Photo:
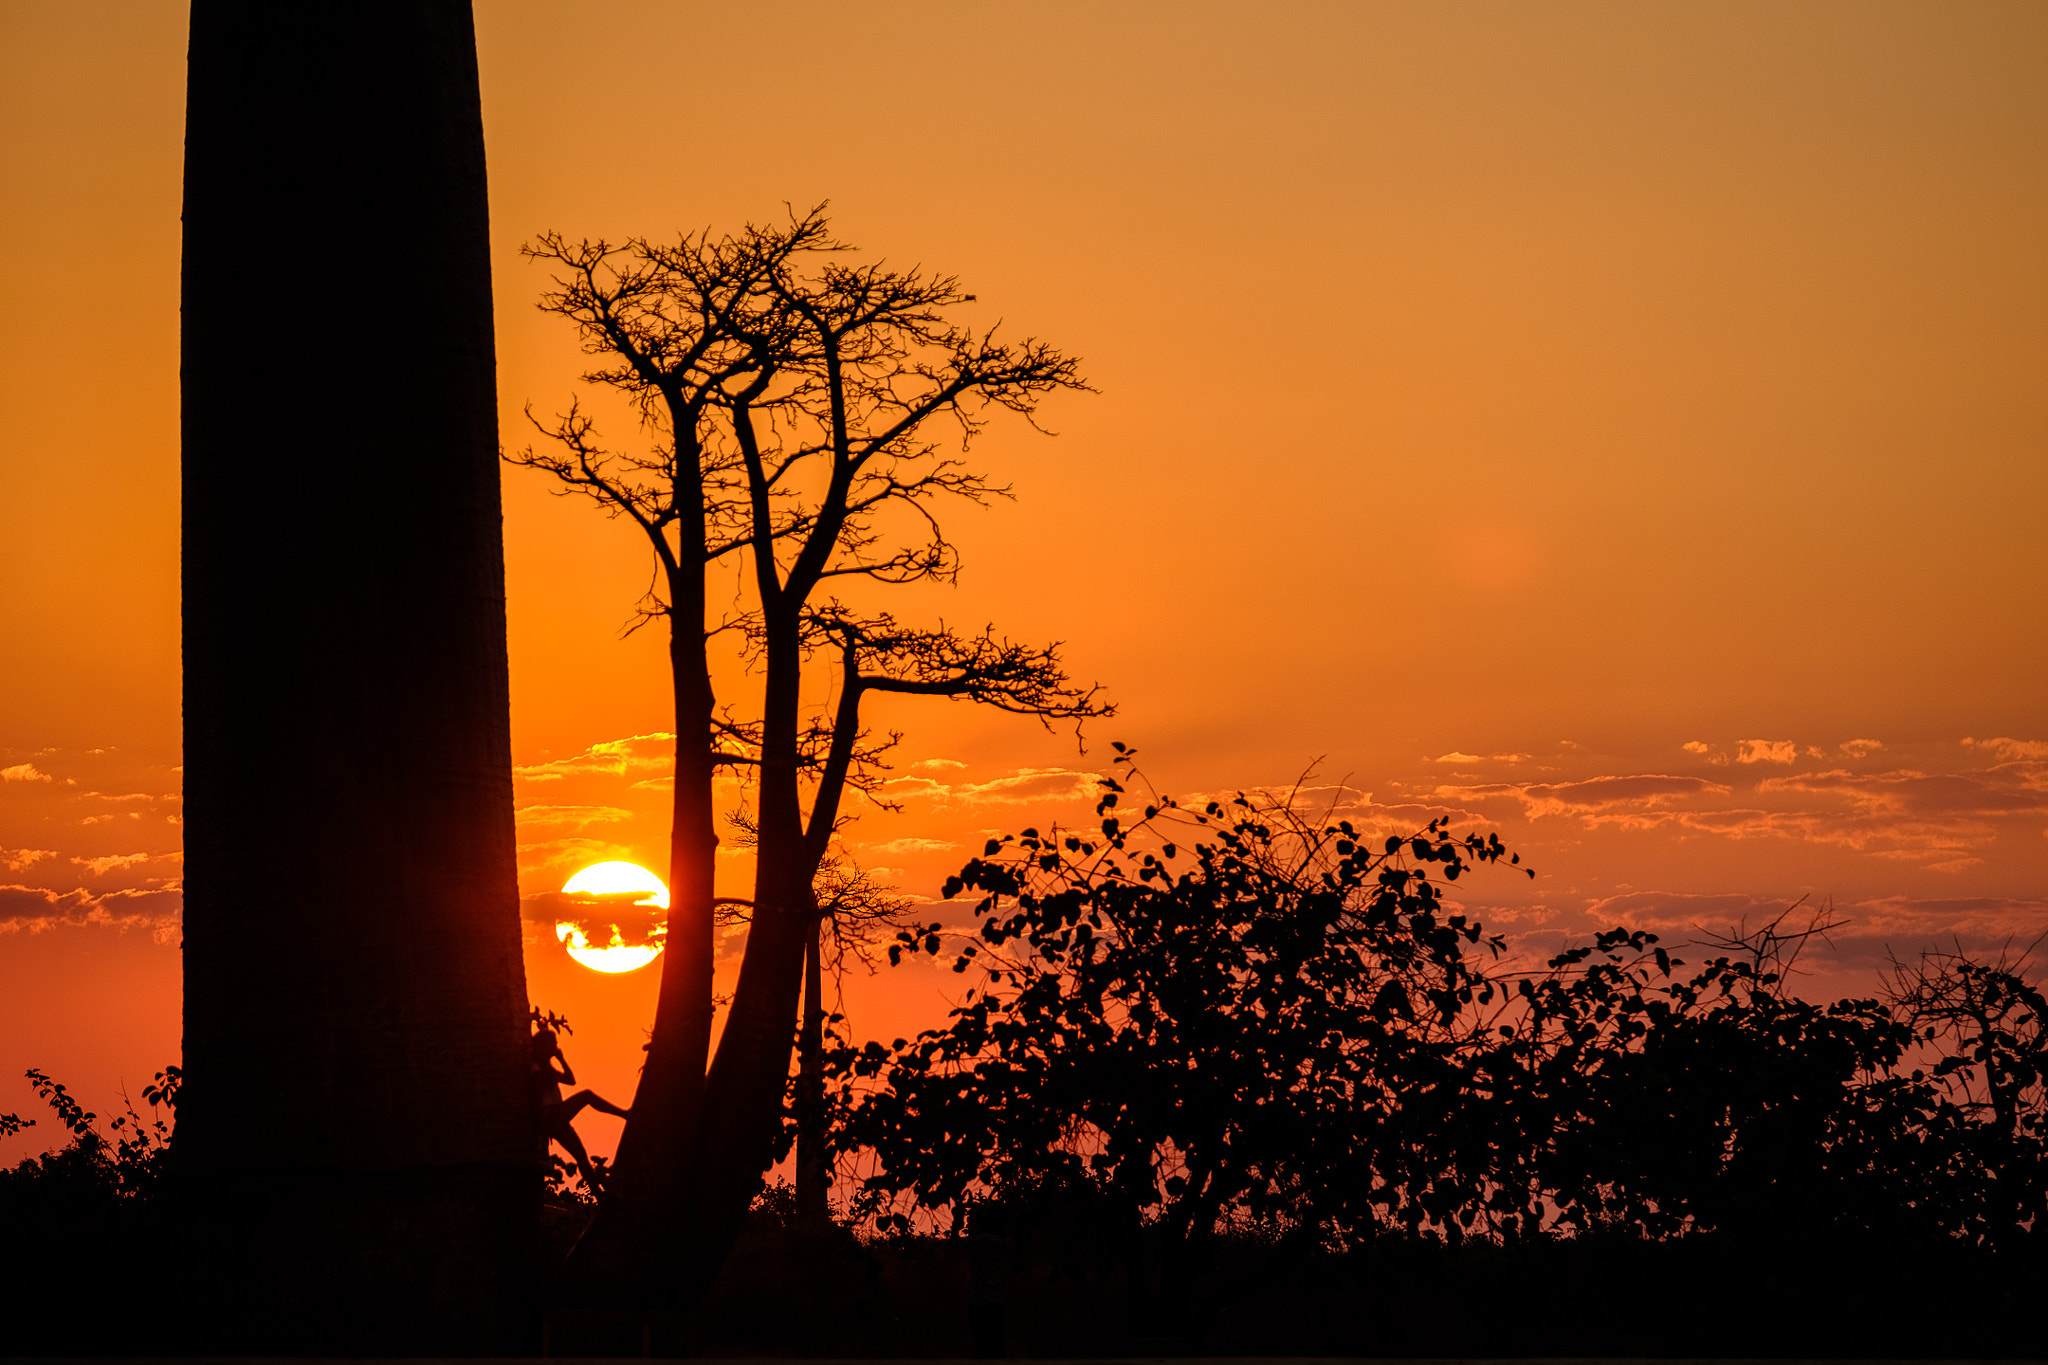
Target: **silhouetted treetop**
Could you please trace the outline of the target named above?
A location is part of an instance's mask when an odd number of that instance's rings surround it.
[[[621,245],[543,234],[526,254],[566,268],[539,306],[576,322],[588,351],[614,360],[584,376],[629,395],[656,440],[650,454],[620,454],[600,446],[592,419],[575,406],[543,430],[561,446],[514,457],[548,471],[652,531],[700,515],[707,519],[702,554],[713,559],[750,549],[781,571],[768,590],[803,597],[823,578],[860,574],[893,582],[954,576],[958,559],[927,504],[943,495],[978,501],[1008,493],[944,451],[965,448],[995,409],[1030,417],[1055,389],[1084,389],[1076,362],[1037,338],[1010,342],[952,320],[950,311],[973,300],[953,277],[839,260],[851,248],[829,235],[822,206],[784,224],[713,238],[707,230],[663,246],[637,237]],[[881,521],[890,510],[908,512],[911,536],[892,538]],[[701,486],[679,486],[673,477],[683,461],[701,473]],[[943,417],[957,439],[940,442],[926,426]]]

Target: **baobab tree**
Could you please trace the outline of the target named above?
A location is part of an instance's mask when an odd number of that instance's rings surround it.
[[[542,428],[548,440],[508,458],[546,472],[638,529],[657,560],[656,588],[641,610],[668,623],[677,733],[667,955],[646,1067],[614,1165],[612,1198],[576,1252],[599,1282],[700,1286],[722,1257],[759,1182],[780,1119],[805,961],[821,919],[815,884],[845,812],[848,791],[873,788],[896,736],[873,734],[860,717],[863,699],[884,692],[964,698],[1052,722],[1105,714],[1108,708],[1066,676],[1055,647],[1019,646],[988,631],[914,630],[853,608],[830,591],[955,579],[960,564],[935,510],[947,499],[975,503],[1006,493],[953,455],[1002,411],[1028,418],[1048,393],[1084,387],[1074,361],[1037,339],[1011,343],[953,320],[969,297],[953,277],[853,263],[819,211],[716,239],[705,231],[668,244],[540,238],[528,253],[561,269],[541,306],[574,322],[600,365],[584,377],[630,397],[650,440],[637,454],[605,448],[592,418],[578,406]],[[739,768],[752,785],[756,872],[745,955],[715,1057],[710,1055],[718,771]],[[711,641],[736,631],[760,680],[758,702],[742,708],[713,687]],[[749,590],[740,608],[712,613],[708,581],[727,562]],[[806,707],[806,666],[823,657],[835,700]]]
[[[828,972],[838,986],[853,963],[863,963],[871,973],[894,934],[912,927],[915,902],[877,879],[842,852],[829,852],[813,876],[812,891],[818,910],[805,958],[802,1013],[797,1042],[797,1068],[792,1078],[783,1139],[776,1151],[792,1148],[795,1156],[794,1211],[800,1225],[816,1231],[830,1224],[833,1165],[829,1151],[824,1062],[828,1017],[824,987]],[[742,847],[755,847],[758,833],[744,810],[731,813]],[[721,903],[721,922],[728,925],[744,924],[751,918],[742,902]],[[897,805],[871,792],[868,799],[891,810]]]
[[[398,0],[374,6],[193,0],[191,19],[183,263],[183,493],[186,830],[184,1076],[174,1154],[201,1276],[193,1316],[225,1334],[205,1349],[465,1353],[522,1349],[523,1288],[538,1264],[538,1165],[525,1085],[525,995],[514,857],[486,184],[474,37],[469,0]]]

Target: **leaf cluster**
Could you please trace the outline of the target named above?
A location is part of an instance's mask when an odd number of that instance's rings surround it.
[[[1797,930],[1786,916],[1705,943],[1711,954],[1691,969],[1648,932],[1617,927],[1530,970],[1504,958],[1505,943],[1448,901],[1445,886],[1478,866],[1519,866],[1495,835],[1454,835],[1441,820],[1409,835],[1369,839],[1349,821],[1312,818],[1289,798],[1239,797],[1191,809],[1152,795],[1126,814],[1133,774],[1105,778],[1094,830],[1025,830],[994,841],[947,884],[947,895],[976,894],[974,930],[954,935],[936,921],[900,931],[890,957],[935,956],[974,980],[947,1026],[887,1045],[836,1040],[828,1055],[837,1148],[857,1187],[855,1211],[885,1233],[948,1217],[974,1201],[1054,1187],[1095,1191],[1141,1224],[1190,1240],[1255,1223],[1343,1247],[1391,1234],[1453,1242],[1615,1234],[1656,1240],[1699,1235],[1962,1239],[1992,1246],[2026,1235],[2048,1209],[2041,997],[2011,967],[1932,959],[1887,998],[1808,1003],[1784,989],[1798,946],[1832,926],[1821,913]]]
[[[123,1111],[110,1119],[102,1133],[98,1114],[86,1109],[63,1084],[34,1068],[25,1077],[71,1138],[63,1148],[24,1161],[0,1174],[0,1203],[55,1201],[93,1206],[141,1201],[157,1191],[165,1180],[182,1071],[175,1064],[158,1072],[142,1093],[151,1113],[143,1117],[123,1095]],[[0,1115],[0,1136],[10,1136],[36,1124],[34,1120]]]

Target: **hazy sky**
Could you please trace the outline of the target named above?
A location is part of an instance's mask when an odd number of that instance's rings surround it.
[[[968,564],[959,588],[903,594],[897,613],[1064,642],[1068,664],[1122,705],[1089,746],[955,706],[902,707],[904,812],[856,828],[854,853],[922,896],[989,830],[1052,819],[1120,737],[1171,791],[1348,778],[1360,811],[1392,825],[1446,811],[1501,829],[1543,875],[1468,889],[1505,928],[1548,936],[1619,917],[1687,934],[1811,894],[1852,916],[1820,988],[1940,934],[1984,944],[2048,929],[2048,15],[2039,4],[604,4],[482,0],[478,20],[491,174],[504,439],[524,443],[524,404],[552,413],[577,389],[574,338],[530,305],[546,279],[516,249],[541,229],[615,237],[727,227],[829,199],[841,235],[892,261],[958,273],[989,320],[1077,353],[1098,392],[1051,404],[1052,439],[998,423],[976,457],[1018,500],[951,519]],[[132,1092],[177,1051],[177,256],[185,9],[173,2],[6,4],[0,22],[0,924],[0,1110],[32,1107],[19,1070],[42,1065],[104,1107],[118,1079]],[[506,471],[515,746],[529,894],[601,856],[663,863],[662,743],[667,706],[659,640],[618,638],[648,567],[628,532]],[[543,934],[530,955],[534,999],[579,1021],[573,1059],[603,1090],[629,1091],[654,973],[605,980],[566,963]],[[322,317],[320,273],[285,241],[249,243],[250,268],[304,271],[303,310],[249,321],[249,345],[285,347]],[[856,1025],[903,1028],[935,1000],[930,977],[855,983]],[[252,783],[291,782],[291,736]]]

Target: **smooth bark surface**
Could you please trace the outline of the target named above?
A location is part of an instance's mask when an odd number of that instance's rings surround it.
[[[514,859],[487,208],[474,38],[468,0],[359,4],[194,0],[189,69],[183,327],[187,859],[184,1090],[175,1149],[210,1282],[231,1296],[252,1348],[468,1351],[514,1347],[536,1253],[537,1147],[524,1083],[526,1008]]]

